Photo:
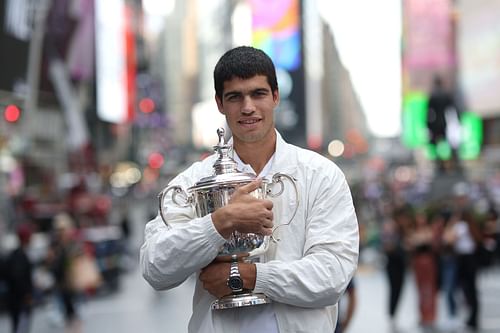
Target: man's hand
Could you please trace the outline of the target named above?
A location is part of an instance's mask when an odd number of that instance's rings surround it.
[[[230,267],[230,263],[215,260],[200,271],[199,280],[203,283],[203,287],[211,294],[219,298],[228,295],[232,293],[231,289],[227,286],[227,281],[229,277]],[[239,262],[239,268],[240,274],[243,281],[243,288],[251,290],[255,287],[256,273],[256,268],[254,264],[250,263],[245,263]]]
[[[249,193],[260,187],[262,180],[258,179],[248,184],[241,186],[235,190],[228,204],[218,209],[212,213],[212,219],[217,230],[223,237],[227,239],[233,231],[238,231],[244,233],[252,233],[264,235],[270,235],[272,232],[273,222],[272,201],[264,199],[258,199]]]

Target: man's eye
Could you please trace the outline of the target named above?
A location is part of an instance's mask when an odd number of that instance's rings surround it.
[[[230,101],[235,101],[239,100],[240,96],[238,95],[231,95],[227,97],[227,100]]]

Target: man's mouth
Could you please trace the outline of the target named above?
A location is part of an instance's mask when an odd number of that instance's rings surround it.
[[[249,125],[254,124],[260,121],[260,119],[247,119],[243,120],[240,120],[239,122],[240,124]]]

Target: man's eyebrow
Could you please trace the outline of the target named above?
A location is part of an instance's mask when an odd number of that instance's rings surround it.
[[[258,88],[253,89],[248,93],[252,94],[264,92],[268,92],[271,90],[268,88],[264,87],[260,87]],[[243,93],[243,92],[236,90],[235,91],[231,91],[224,93],[223,97],[225,98],[231,96],[235,96],[244,94]]]
[[[264,92],[268,92],[271,90],[268,88],[263,87],[261,88],[257,88],[251,91],[251,93]]]
[[[225,98],[229,96],[240,95],[243,93],[240,91],[230,91],[223,94],[224,99]]]

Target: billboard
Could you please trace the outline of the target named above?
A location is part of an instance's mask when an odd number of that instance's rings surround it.
[[[405,77],[404,86],[405,91],[427,91],[430,89],[432,78],[435,74],[440,74],[447,77],[453,72],[456,62],[454,44],[454,36],[452,20],[452,6],[450,0],[407,0],[403,2],[403,72]]]
[[[136,77],[135,64],[135,47],[134,36],[132,28],[133,20],[132,8],[126,5],[125,0],[113,0],[101,1],[95,0],[96,75],[97,95],[97,114],[101,120],[113,123],[125,123],[131,121],[134,115],[135,91],[135,81]]]
[[[500,4],[500,0],[464,0],[457,2],[461,13],[460,24],[457,30],[457,49],[461,73],[460,82],[468,107],[482,116],[487,117],[500,114],[500,95],[497,90],[500,85]]]
[[[261,0],[249,0],[250,7],[252,12],[252,46],[261,49],[269,55],[275,64],[277,72],[281,101],[276,113],[276,126],[287,140],[302,146],[306,145],[305,93],[304,86],[304,74],[302,40],[301,0],[277,0],[273,1]]]

